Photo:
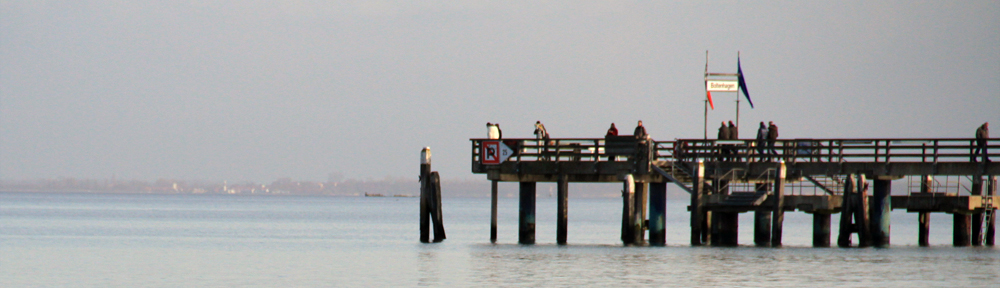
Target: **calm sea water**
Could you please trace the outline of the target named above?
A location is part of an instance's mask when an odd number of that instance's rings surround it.
[[[517,245],[517,199],[500,200],[500,244],[489,244],[490,199],[445,199],[443,204],[448,240],[437,244],[418,243],[418,198],[203,195],[131,195],[39,193],[0,193],[0,287],[219,287],[472,286],[822,286],[1000,287],[1000,249],[981,247],[951,247],[951,215],[933,214],[931,247],[916,247],[916,215],[898,211],[892,212],[892,247],[887,249],[811,248],[811,215],[786,213],[784,248],[752,248],[752,215],[741,214],[740,248],[689,247],[685,201],[669,201],[667,247],[622,247],[619,241],[620,199],[569,199],[569,246],[555,246],[555,198],[538,198],[536,246]]]

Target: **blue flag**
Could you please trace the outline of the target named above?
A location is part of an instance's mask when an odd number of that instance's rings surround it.
[[[749,95],[742,71],[739,58],[738,59],[738,84],[743,93],[750,104],[751,108],[754,106],[752,101]]]

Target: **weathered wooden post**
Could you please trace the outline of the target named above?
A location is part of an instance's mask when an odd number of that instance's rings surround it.
[[[870,220],[871,222],[873,245],[877,247],[886,247],[890,245],[890,231],[891,225],[890,221],[891,203],[891,180],[876,177],[873,182],[873,201],[871,209],[871,215]]]
[[[864,174],[859,174],[856,186],[857,189],[856,198],[859,204],[854,211],[857,224],[854,230],[858,231],[859,241],[859,247],[867,247],[871,246],[872,240],[871,233],[871,227],[869,215],[870,207],[868,197],[868,187],[866,178]]]
[[[959,247],[970,246],[971,242],[971,215],[956,212],[954,213],[953,236],[953,245]]]
[[[777,174],[774,181],[774,195],[776,199],[772,219],[772,224],[771,247],[780,247],[782,244],[782,235],[783,217],[784,213],[783,209],[784,201],[784,185],[786,174],[786,168],[784,160],[780,160],[778,167]]]
[[[855,205],[854,189],[855,182],[854,175],[848,175],[844,182],[844,192],[842,198],[842,202],[841,217],[839,227],[839,233],[837,242],[839,247],[851,247],[851,242],[850,238],[854,228],[852,219],[854,213],[853,209]]]
[[[650,188],[649,203],[649,241],[651,245],[658,246],[664,246],[666,237],[665,222],[666,205],[667,183],[664,182],[649,183]]]
[[[557,244],[561,245],[565,245],[567,242],[568,208],[568,178],[566,174],[560,174],[557,183]]]
[[[858,235],[858,247],[867,247],[871,245],[871,232],[866,180],[864,174],[859,174],[856,179],[854,175],[849,175],[845,183],[845,192],[843,197],[842,212],[840,224],[840,234],[838,237],[838,247],[851,247],[851,234],[856,232]]]
[[[757,208],[754,212],[755,225],[754,236],[754,242],[756,246],[762,247],[766,247],[770,246],[771,240],[771,217],[772,213],[764,208]],[[769,190],[770,186],[768,183],[755,183],[755,191],[760,194],[764,191]]]
[[[635,184],[633,175],[629,174],[624,176],[622,193],[623,201],[622,232],[621,239],[625,245],[633,244],[635,240],[635,233],[634,212],[635,214],[634,204]]]
[[[535,223],[536,201],[536,182],[520,182],[519,193],[519,244],[535,244]]]
[[[830,247],[831,243],[830,241],[831,231],[830,227],[831,223],[831,214],[823,212],[814,212],[813,215],[813,247]]]
[[[431,201],[430,209],[432,213],[431,217],[433,224],[434,237],[433,242],[440,242],[446,239],[445,229],[443,223],[442,202],[440,182],[440,177],[438,171],[432,171],[429,178],[432,200]]]
[[[420,242],[425,243],[429,243],[430,225],[430,194],[428,190],[430,185],[429,180],[431,169],[431,153],[429,147],[424,147],[421,152],[420,167],[420,231]]]
[[[705,189],[704,184],[704,161],[699,159],[694,170],[693,181],[693,193],[691,193],[691,200],[690,209],[691,215],[690,219],[691,231],[691,246],[700,246],[704,244],[703,239],[703,234],[706,234],[704,230],[705,222],[705,213],[702,204],[702,195]]]
[[[996,210],[991,208],[990,216],[987,223],[984,223],[987,225],[986,232],[985,241],[985,245],[990,246],[995,246],[995,232]],[[989,178],[987,191],[988,191],[989,196],[996,196],[997,184],[997,176],[990,176]]]
[[[635,188],[633,210],[633,235],[634,239],[633,244],[645,244],[645,239],[646,206],[647,200],[648,188],[644,182],[635,182]]]
[[[983,225],[983,213],[979,212],[975,212],[970,214],[971,222],[971,244],[974,246],[981,246],[983,238],[981,233]],[[971,195],[976,196],[983,196],[984,180],[982,175],[976,175],[972,177],[972,186],[970,192]]]
[[[498,180],[491,180],[491,195],[492,199],[491,220],[491,237],[490,239],[491,243],[496,243],[497,239],[497,232],[498,220],[497,222],[498,214]]]
[[[918,230],[918,245],[924,247],[929,246],[930,215],[930,212],[926,211],[919,211],[918,214],[919,229]],[[921,183],[920,190],[922,194],[927,195],[932,192],[931,189],[933,184],[933,180],[932,176],[928,175],[922,175],[921,179]]]

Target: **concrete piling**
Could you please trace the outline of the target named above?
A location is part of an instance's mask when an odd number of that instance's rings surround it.
[[[983,221],[983,212],[974,212],[970,215],[971,221],[971,246],[982,246],[983,242],[982,228],[984,224]],[[984,178],[980,175],[973,176],[970,194],[975,196],[979,196],[983,195]]]
[[[536,182],[519,182],[519,239],[518,244],[535,244],[535,223],[536,201]]]

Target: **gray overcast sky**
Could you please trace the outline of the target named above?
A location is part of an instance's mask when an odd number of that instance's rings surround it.
[[[432,146],[435,168],[446,178],[470,178],[470,138],[485,137],[485,122],[500,122],[506,137],[531,137],[533,121],[542,120],[554,137],[601,137],[611,121],[628,133],[640,118],[656,140],[702,137],[705,51],[710,50],[710,72],[735,72],[738,51],[756,109],[741,106],[742,137],[753,135],[756,121],[774,120],[780,127],[782,138],[831,137],[972,137],[976,126],[988,121],[1000,124],[1000,1],[909,1],[669,2],[409,1],[0,1],[0,179],[25,179],[54,177],[155,179],[164,178],[269,182],[281,176],[302,180],[326,180],[327,173],[338,172],[349,178],[417,177],[420,148]],[[734,116],[735,94],[715,93],[716,109],[709,114],[709,130]]]

